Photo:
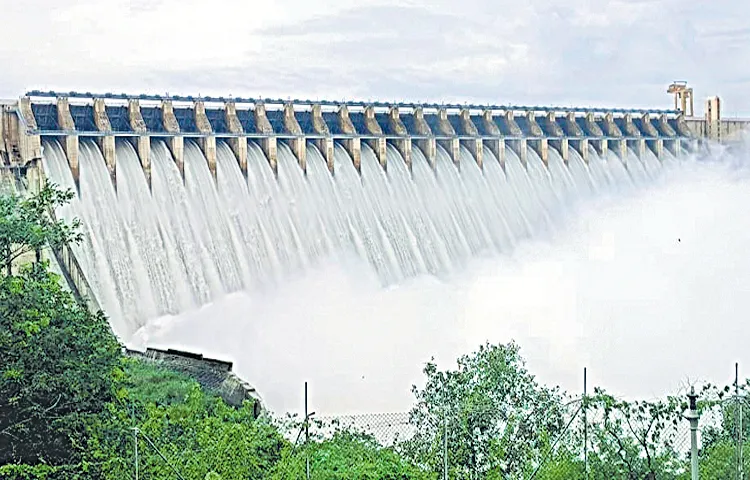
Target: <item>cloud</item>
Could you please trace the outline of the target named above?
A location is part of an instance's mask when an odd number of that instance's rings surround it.
[[[124,1],[90,2],[33,0],[22,5],[0,0],[6,22],[0,28],[0,61],[9,66],[0,78],[0,94],[14,96],[31,87],[88,90],[116,90],[195,93],[202,92],[242,95],[343,98],[347,97],[442,101],[465,100],[496,103],[528,103],[621,106],[669,106],[665,86],[674,79],[687,79],[696,89],[698,109],[704,96],[722,94],[727,112],[750,112],[750,100],[743,95],[750,77],[750,67],[738,60],[750,54],[749,30],[743,22],[750,14],[750,3],[727,0],[712,2],[665,0],[573,0],[563,3],[539,0],[524,3],[504,0],[424,1],[366,0],[353,4],[342,0],[253,2],[215,0],[209,8],[199,0]]]

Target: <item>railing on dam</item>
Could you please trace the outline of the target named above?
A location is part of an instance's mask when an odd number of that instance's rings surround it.
[[[150,178],[150,145],[153,138],[165,140],[176,164],[183,165],[185,139],[195,139],[205,156],[212,174],[216,175],[216,141],[224,141],[230,146],[243,172],[247,173],[248,141],[254,141],[260,146],[272,169],[277,170],[277,148],[279,141],[288,144],[302,168],[306,169],[307,146],[310,142],[319,150],[333,174],[334,145],[342,145],[359,171],[363,142],[371,148],[383,167],[387,167],[387,145],[393,145],[410,168],[412,147],[417,147],[434,167],[438,144],[458,163],[461,147],[466,148],[481,167],[487,150],[503,165],[506,149],[511,149],[525,164],[528,151],[533,150],[547,164],[551,148],[567,162],[573,149],[587,162],[591,150],[601,154],[611,151],[624,158],[630,150],[641,156],[649,149],[659,158],[667,151],[675,155],[696,147],[699,136],[679,112],[670,110],[569,108],[518,106],[355,102],[256,100],[239,98],[170,96],[40,92],[35,90],[17,101],[3,103],[0,153],[7,164],[24,164],[41,157],[41,137],[54,137],[60,140],[77,183],[79,177],[78,158],[79,138],[93,138],[98,142],[113,178],[116,164],[115,138],[126,139],[133,143],[147,177]]]

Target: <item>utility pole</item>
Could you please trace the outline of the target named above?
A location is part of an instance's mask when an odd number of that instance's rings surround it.
[[[699,480],[698,458],[697,435],[698,424],[700,415],[697,409],[697,396],[694,387],[691,387],[690,393],[688,394],[689,404],[688,412],[685,414],[685,418],[690,421],[691,439],[691,480]]]

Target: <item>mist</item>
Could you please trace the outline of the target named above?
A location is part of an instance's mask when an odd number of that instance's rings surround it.
[[[411,385],[421,385],[423,364],[433,357],[443,369],[454,366],[457,356],[474,351],[482,342],[518,342],[529,369],[543,382],[577,394],[582,388],[582,370],[588,367],[589,389],[598,386],[628,398],[650,398],[676,392],[697,381],[730,382],[736,362],[750,364],[750,356],[744,344],[750,333],[750,256],[744,254],[750,242],[750,174],[744,153],[729,155],[717,149],[709,158],[694,159],[663,171],[661,177],[647,186],[583,202],[563,219],[552,233],[523,242],[510,254],[474,259],[468,267],[448,278],[418,277],[384,289],[369,265],[357,258],[339,258],[300,273],[276,288],[231,294],[196,311],[153,320],[136,336],[135,343],[190,349],[234,362],[234,370],[257,388],[268,408],[276,412],[300,412],[304,381],[309,382],[311,408],[319,414],[406,411],[412,404]]]

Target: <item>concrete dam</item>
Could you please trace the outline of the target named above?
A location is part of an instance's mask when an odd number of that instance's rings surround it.
[[[368,263],[384,286],[422,275],[449,276],[478,256],[511,252],[522,240],[553,232],[567,210],[589,197],[638,187],[658,175],[663,164],[672,164],[701,151],[709,140],[730,141],[747,123],[720,119],[716,107],[701,119],[677,110],[600,109],[505,106],[314,102],[227,98],[34,92],[2,104],[0,157],[6,169],[32,189],[44,177],[77,193],[74,201],[56,214],[82,219],[85,241],[54,254],[71,287],[95,308],[101,308],[109,315],[114,331],[126,341],[152,319],[193,310],[233,292],[266,288],[321,262],[354,258]]]

